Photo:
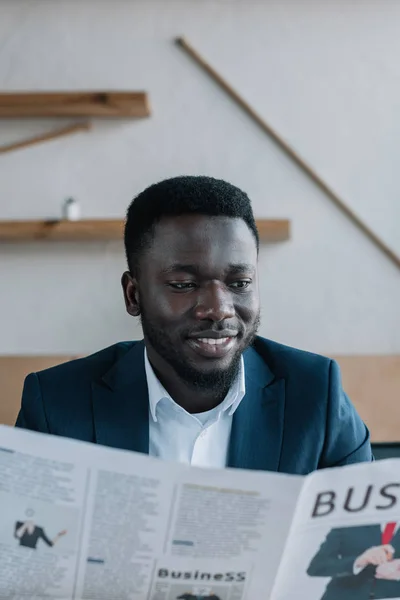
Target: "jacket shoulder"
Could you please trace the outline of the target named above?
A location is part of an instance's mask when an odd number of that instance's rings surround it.
[[[276,377],[281,377],[287,379],[297,374],[306,375],[316,374],[321,371],[327,375],[332,359],[325,356],[289,346],[258,336],[254,343],[254,348],[267,364]]]
[[[17,421],[18,426],[63,436],[90,441],[94,441],[92,398],[92,383],[101,379],[137,342],[120,342],[86,357],[77,359],[28,375],[25,381],[22,399],[22,409]]]
[[[37,375],[42,382],[56,382],[61,385],[63,381],[70,381],[72,376],[75,381],[80,379],[92,381],[99,378],[103,375],[138,342],[134,341],[120,342],[103,349],[85,357],[75,359],[38,372]]]

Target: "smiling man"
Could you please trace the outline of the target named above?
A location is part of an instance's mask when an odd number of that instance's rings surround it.
[[[119,343],[88,357],[27,376],[17,426],[150,454],[165,459],[212,467],[226,466],[304,474],[316,469],[372,460],[368,431],[342,389],[338,365],[330,359],[288,347],[257,336],[260,312],[258,258],[259,238],[249,198],[243,191],[224,181],[206,177],[177,177],[154,185],[138,195],[129,207],[125,230],[125,246],[129,270],[123,274],[122,283],[127,313],[141,319],[144,341]]]

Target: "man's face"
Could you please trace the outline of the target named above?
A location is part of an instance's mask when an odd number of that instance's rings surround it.
[[[153,366],[161,372],[167,368],[172,368],[188,384],[199,388],[225,387],[230,384],[237,372],[241,354],[253,341],[259,322],[259,298],[257,274],[257,254],[256,243],[252,233],[243,220],[235,218],[189,215],[161,220],[156,226],[153,244],[144,253],[140,260],[140,275],[138,281],[125,279],[124,287],[127,309],[130,314],[140,314],[147,350]]]

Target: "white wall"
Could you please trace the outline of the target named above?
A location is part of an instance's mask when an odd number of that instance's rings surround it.
[[[261,333],[289,344],[324,353],[400,353],[400,273],[267,138],[172,42],[175,36],[184,34],[349,203],[352,207],[396,252],[400,254],[400,116],[399,37],[400,2],[385,0],[293,0],[145,1],[123,0],[2,0],[0,7],[0,90],[92,89],[146,89],[150,94],[154,115],[148,120],[95,122],[94,131],[0,156],[0,219],[59,217],[62,201],[69,195],[80,199],[85,217],[122,217],[131,198],[149,183],[181,173],[208,174],[227,179],[249,191],[257,217],[289,217],[292,221],[293,241],[263,248],[261,256],[263,323]],[[120,243],[46,244],[0,245],[0,353],[84,353],[139,334],[132,319],[126,317],[118,280],[125,266]],[[0,145],[59,126],[56,120],[0,122]]]

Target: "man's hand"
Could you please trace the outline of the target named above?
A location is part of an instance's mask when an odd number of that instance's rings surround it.
[[[354,564],[356,568],[362,569],[370,564],[376,566],[381,565],[387,562],[392,560],[394,553],[394,548],[389,544],[384,545],[372,547],[367,550],[357,558]]]
[[[400,559],[396,559],[389,562],[384,563],[378,566],[376,570],[375,577],[379,579],[391,580],[400,581]]]

